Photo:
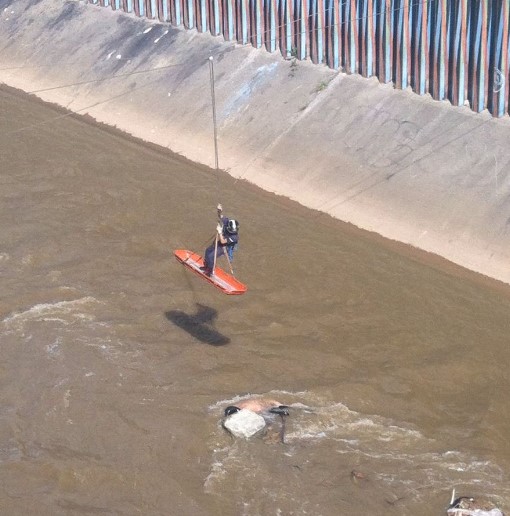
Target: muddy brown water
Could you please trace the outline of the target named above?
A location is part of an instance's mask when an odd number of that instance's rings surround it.
[[[0,231],[0,331],[2,358],[0,369],[0,513],[12,515],[139,515],[377,515],[443,515],[453,487],[458,494],[486,495],[508,512],[510,508],[509,289],[421,253],[387,242],[261,190],[56,109],[4,87],[0,91],[1,220]],[[215,206],[219,202],[241,221],[241,242],[235,260],[236,275],[250,287],[244,296],[225,296],[181,266],[172,257],[173,248],[203,250],[215,229]],[[223,408],[250,395],[272,396],[291,406],[284,443],[257,438],[246,441],[233,439],[220,427]]]

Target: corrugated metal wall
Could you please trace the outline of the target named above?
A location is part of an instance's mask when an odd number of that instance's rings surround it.
[[[448,99],[454,105],[463,105],[467,100],[474,111],[479,112],[486,108],[497,118],[508,113],[509,84],[508,53],[510,0],[88,0],[94,3],[179,26],[196,29],[259,48],[263,46],[271,52],[278,50],[287,58],[306,59],[367,77],[376,75],[381,82],[391,82],[398,88],[410,87],[418,94],[430,93],[437,100]]]

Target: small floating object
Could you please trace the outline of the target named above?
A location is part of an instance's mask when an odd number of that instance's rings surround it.
[[[362,472],[358,470],[352,470],[350,476],[351,476],[351,480],[356,484],[360,481],[364,481],[367,480],[367,476]]]
[[[236,437],[249,438],[253,436],[265,428],[266,424],[264,417],[248,409],[242,409],[227,417],[224,422],[223,425],[228,431]]]

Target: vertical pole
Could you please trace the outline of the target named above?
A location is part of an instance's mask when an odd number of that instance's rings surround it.
[[[466,43],[467,39],[468,9],[467,0],[461,0],[460,7],[462,9],[461,18],[461,24],[462,22],[460,37],[459,62],[458,98],[458,105],[462,106],[466,99],[467,93],[466,82],[466,72],[468,65],[468,52]]]
[[[309,31],[308,35],[310,43],[310,55],[312,63],[316,64],[318,63],[317,58],[318,32],[317,34],[317,12],[318,0],[311,0],[309,3],[310,22]]]
[[[298,59],[303,60],[307,57],[308,53],[309,44],[308,43],[308,15],[307,2],[304,0],[298,0],[299,6],[299,16],[298,21],[299,25],[298,52]]]
[[[213,57],[211,55],[209,58],[210,78],[213,120],[214,138],[215,160],[215,169],[217,173],[219,168],[218,157],[217,132],[216,111],[215,93],[214,70]],[[218,247],[218,233],[215,236],[215,241],[214,258],[212,272],[214,274],[216,263]]]
[[[454,105],[458,106],[460,101],[459,90],[460,74],[459,76],[460,48],[460,38],[462,23],[462,4],[460,3],[456,6],[450,6],[450,14],[448,27],[449,35],[449,52],[451,56],[451,72],[448,85],[448,97],[452,103]]]
[[[339,68],[340,58],[340,53],[339,51],[341,38],[340,13],[341,8],[338,2],[333,1],[331,7],[332,11],[330,19],[331,28],[330,31],[330,66],[335,69],[335,70]]]
[[[482,34],[480,52],[481,58],[480,67],[479,108],[479,112],[483,111],[484,109],[488,107],[488,96],[489,72],[488,68],[489,64],[488,48],[489,48],[488,42],[489,14],[488,0],[482,0],[481,4],[482,6]]]
[[[318,0],[316,7],[317,22],[316,26],[317,30],[315,35],[317,43],[317,62],[322,63],[324,59],[325,47],[325,13],[324,0]]]
[[[386,3],[384,13],[384,83],[387,83],[393,80],[392,65],[393,56],[392,45],[393,32],[392,25],[392,0],[385,0]]]
[[[376,25],[377,29],[376,32],[376,54],[375,66],[376,74],[380,82],[385,82],[384,71],[384,47],[385,43],[384,36],[384,20],[385,4],[384,0],[376,0]]]
[[[348,42],[349,48],[349,73],[355,74],[358,70],[358,32],[357,27],[358,25],[357,12],[358,14],[357,7],[360,4],[355,0],[350,0],[350,17],[348,25],[349,29],[349,38]]]
[[[440,51],[440,35],[441,37],[440,27],[438,23],[440,14],[439,6],[435,2],[431,7],[431,17],[429,18],[430,28],[431,65],[430,75],[431,89],[432,97],[436,100],[440,100],[438,72],[439,72],[438,58]]]
[[[256,36],[256,48],[261,48],[262,44],[264,40],[265,32],[265,26],[263,22],[264,13],[263,4],[263,0],[254,0],[255,18],[255,27],[254,32]]]
[[[200,8],[201,26],[200,31],[202,32],[206,32],[207,30],[207,25],[208,21],[207,19],[208,15],[207,14],[207,10],[206,1],[204,0],[200,0]]]
[[[231,41],[234,37],[234,31],[235,21],[234,17],[235,7],[235,3],[231,0],[227,0],[226,10],[227,12],[227,30],[228,32],[227,41]]]
[[[359,30],[361,34],[359,45],[359,72],[363,77],[368,77],[367,72],[367,45],[368,31],[367,27],[368,19],[368,7],[367,2],[363,2],[358,8],[358,16],[360,19],[360,25]]]
[[[374,55],[375,29],[373,17],[373,3],[369,0],[368,4],[367,21],[366,50],[367,54],[366,69],[366,76],[371,77],[374,73]]]
[[[403,12],[404,16],[403,23],[403,28],[402,41],[403,45],[402,52],[402,89],[407,88],[409,84],[410,74],[410,64],[411,60],[410,55],[410,20],[412,20],[412,16],[409,15],[413,6],[408,4],[412,3],[408,0],[404,0]]]
[[[448,48],[447,19],[447,11],[446,0],[440,0],[441,31],[440,44],[438,59],[438,63],[439,71],[438,69],[439,91],[439,100],[445,100],[448,81]]]
[[[217,172],[219,167],[218,160],[218,155],[217,132],[216,112],[215,93],[214,72],[213,57],[211,56],[209,57],[210,79],[211,90],[212,106],[213,121],[214,137],[215,161],[215,168]]]
[[[399,0],[396,5],[394,17],[394,26],[395,30],[394,35],[395,41],[394,46],[395,50],[393,67],[395,71],[394,80],[394,84],[396,88],[403,89],[403,73],[402,69],[403,65],[402,55],[403,45],[404,16],[403,9],[402,0]]]
[[[420,86],[421,94],[424,94],[430,91],[428,78],[429,74],[429,48],[428,19],[429,14],[427,5],[422,5],[422,23],[421,29],[422,31],[420,41]]]
[[[287,19],[287,32],[286,37],[287,53],[287,57],[291,57],[295,51],[293,44],[295,32],[294,21],[294,3],[288,0],[286,3],[287,15],[286,13]]]
[[[508,20],[510,8],[509,0],[503,0],[502,5],[503,29],[502,40],[502,52],[500,68],[502,83],[500,92],[498,93],[499,97],[499,103],[498,116],[502,116],[508,112],[508,104],[509,80],[510,78],[508,72],[509,70],[508,55],[509,25],[509,20]]]

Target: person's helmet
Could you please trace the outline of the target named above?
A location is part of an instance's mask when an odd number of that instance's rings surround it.
[[[231,234],[236,234],[238,231],[239,225],[238,221],[234,220],[235,219],[230,219],[227,224],[226,227],[226,231]]]

